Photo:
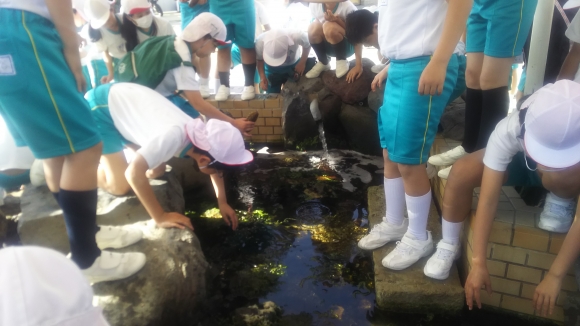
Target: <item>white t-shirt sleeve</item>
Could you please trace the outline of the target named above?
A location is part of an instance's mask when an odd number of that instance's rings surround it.
[[[270,24],[270,20],[265,8],[264,5],[257,1],[255,1],[256,18],[258,21],[260,25],[265,26],[263,25],[268,25]]]
[[[309,6],[309,10],[310,8],[312,18],[317,20],[322,23],[324,23],[324,15],[322,11],[322,5],[318,3],[310,3]]]
[[[167,161],[170,159],[180,150],[184,143],[183,138],[184,137],[182,129],[176,126],[174,126],[166,132],[155,138],[140,148],[137,152],[142,155],[148,164],[149,168],[154,168]]]
[[[507,117],[499,122],[490,137],[487,145],[483,161],[487,167],[493,170],[502,172],[507,170],[507,167],[517,153],[524,150],[521,142],[518,137],[521,132],[521,127],[519,121],[519,111],[515,111]]]
[[[565,34],[570,40],[576,43],[580,43],[580,10],[575,16],[566,31]]]

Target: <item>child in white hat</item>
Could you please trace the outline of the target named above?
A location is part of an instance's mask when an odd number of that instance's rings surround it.
[[[115,195],[124,195],[132,188],[150,215],[160,227],[173,227],[194,229],[188,217],[176,212],[166,212],[158,202],[148,181],[148,177],[154,178],[165,173],[165,162],[174,157],[193,157],[202,172],[210,175],[215,188],[220,211],[227,224],[236,230],[237,224],[237,217],[234,211],[228,204],[223,180],[220,171],[229,166],[243,165],[253,160],[252,154],[245,149],[242,134],[229,123],[216,119],[212,119],[205,123],[200,119],[195,119],[189,116],[164,97],[149,88],[133,83],[119,83],[102,85],[88,92],[86,97],[92,109],[92,113],[103,139],[103,153],[99,170],[99,187]],[[135,145],[139,147],[133,160],[128,165],[122,148]]]
[[[436,252],[430,259],[425,268],[425,275],[439,279],[446,278],[453,262],[459,255],[459,239],[462,223],[471,210],[472,194],[475,187],[482,186],[473,227],[471,270],[465,284],[467,304],[470,309],[475,305],[481,307],[480,290],[483,286],[491,295],[492,288],[486,261],[488,240],[498,205],[502,185],[542,185],[560,199],[563,210],[575,209],[567,199],[576,198],[580,192],[580,85],[567,79],[543,87],[522,104],[522,109],[513,113],[499,122],[491,136],[486,148],[465,156],[456,162],[449,177],[445,190],[442,218],[458,226],[453,230],[444,228],[443,239],[439,244]],[[535,302],[538,310],[554,304],[563,277],[580,251],[577,241],[580,236],[580,225],[577,220],[572,225],[559,254],[545,278],[536,291]]]
[[[126,41],[126,50],[131,51],[138,45],[151,37],[158,36],[176,35],[174,29],[168,21],[160,17],[154,17],[151,11],[151,4],[146,0],[121,0],[121,6],[123,13],[123,21],[121,29],[121,34]]]

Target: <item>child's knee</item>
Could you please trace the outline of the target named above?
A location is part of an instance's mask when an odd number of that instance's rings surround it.
[[[341,26],[336,23],[332,22],[325,22],[323,25],[323,30],[324,36],[327,41],[332,44],[335,44],[341,42],[344,37],[344,30]]]
[[[310,43],[316,44],[322,42],[324,38],[323,28],[321,23],[317,21],[314,21],[309,25],[308,30],[308,35]]]
[[[480,89],[480,75],[481,71],[476,69],[471,69],[468,67],[465,72],[465,79],[467,87],[474,89]]]

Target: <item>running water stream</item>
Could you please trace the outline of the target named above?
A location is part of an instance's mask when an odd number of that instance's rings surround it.
[[[310,106],[310,110],[314,120],[318,124],[319,138],[322,144],[324,150],[324,154],[323,159],[327,160],[329,156],[327,143],[326,140],[322,118],[320,110],[319,111],[318,101],[319,100],[315,99],[311,102]]]

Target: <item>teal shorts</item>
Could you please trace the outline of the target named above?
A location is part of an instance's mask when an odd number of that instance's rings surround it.
[[[110,89],[114,84],[109,83],[109,84],[100,85],[88,92],[85,96],[91,108],[91,114],[96,123],[103,142],[103,147],[102,154],[105,155],[119,152],[123,150],[126,145],[131,143],[125,139],[116,128],[109,109],[108,102],[108,97]]]
[[[17,145],[29,147],[36,158],[43,159],[67,155],[85,150],[98,144],[101,140],[96,126],[90,114],[90,109],[82,94],[77,91],[76,81],[63,55],[63,44],[53,22],[39,15],[25,11],[0,8],[0,21],[2,25],[0,29],[0,111]]]
[[[473,6],[467,22],[466,47],[466,52],[482,52],[488,56],[500,58],[507,58],[517,56],[522,52],[523,46],[529,34],[535,12],[536,6],[538,0],[474,0]]]
[[[440,118],[457,82],[458,67],[457,56],[451,56],[448,66],[442,95],[420,95],[418,92],[419,78],[430,60],[429,56],[400,60],[391,60],[385,91],[383,104],[378,113],[378,124],[381,147],[387,150],[390,160],[396,163],[412,165],[422,164],[427,161],[430,149],[437,131]]]
[[[333,45],[328,42],[325,40],[324,39],[324,43],[327,55],[332,57],[336,57],[336,56]],[[354,45],[347,41],[347,49],[346,58],[348,58],[354,54]]]
[[[255,14],[255,9],[254,0],[209,0],[210,6],[210,12],[218,16],[226,26],[227,30],[227,40],[232,42],[243,48],[254,49],[256,19]]]
[[[14,175],[10,175],[4,174],[0,172],[0,188],[8,190],[14,190],[18,189],[23,185],[30,184],[30,170],[26,170],[26,171],[20,174]]]
[[[188,2],[180,2],[181,27],[181,30],[184,30],[187,25],[196,17],[200,14],[205,12],[209,12],[209,2],[203,5],[196,5],[193,7],[189,6]]]
[[[464,93],[466,89],[465,70],[466,72],[466,56],[461,54],[453,54],[457,57],[458,63],[458,75],[456,84],[454,89],[448,101],[447,105],[448,105]]]
[[[234,44],[231,48],[231,60],[232,64],[231,68],[233,68],[242,63],[240,50],[238,46]],[[254,78],[254,83],[259,83],[260,81],[260,77],[258,72],[256,68],[256,72]]]
[[[507,186],[542,186],[542,182],[541,179],[536,171],[532,171],[527,168],[525,157],[523,152],[518,152],[512,159],[510,163],[507,168],[508,178],[504,185]],[[535,169],[537,165],[532,159],[528,158],[528,163],[532,169]]]
[[[166,97],[169,100],[176,106],[189,116],[193,118],[198,118],[200,115],[198,111],[185,99],[182,97],[178,95],[173,95]]]
[[[265,73],[268,80],[268,86],[267,93],[280,93],[282,85],[290,79],[294,78],[295,70],[294,70],[300,59],[293,64],[287,66],[273,67],[265,64]],[[313,58],[308,58],[306,62],[305,71],[306,72],[313,68],[317,61]]]

